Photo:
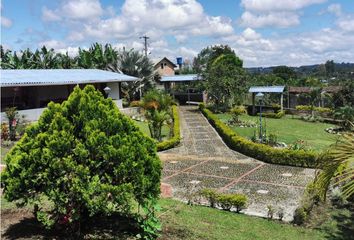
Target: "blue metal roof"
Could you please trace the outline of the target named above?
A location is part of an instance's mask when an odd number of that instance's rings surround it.
[[[95,69],[17,69],[15,70],[0,70],[1,83],[1,87],[31,86],[59,85],[80,84],[98,83],[103,82],[109,82],[135,81],[139,80],[138,78],[114,72],[107,71]]]
[[[249,90],[250,93],[282,93],[284,90],[285,86],[251,86]]]
[[[164,76],[161,78],[161,82],[172,82],[189,81],[193,81],[202,80],[201,77],[196,74],[188,74],[184,75],[178,75],[168,76]]]

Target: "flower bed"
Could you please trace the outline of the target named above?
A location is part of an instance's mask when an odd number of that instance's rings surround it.
[[[210,110],[206,109],[204,105],[200,105],[200,109],[203,114],[214,127],[229,147],[237,151],[246,155],[266,162],[285,165],[307,167],[316,167],[317,159],[318,155],[314,152],[310,151],[298,150],[280,149],[276,149],[269,146],[253,142],[240,136],[236,133],[229,127],[217,118]]]

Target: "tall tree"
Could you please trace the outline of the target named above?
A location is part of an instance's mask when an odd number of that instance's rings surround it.
[[[215,59],[211,66],[207,69],[203,75],[208,93],[217,106],[225,106],[229,107],[234,104],[238,105],[242,103],[243,97],[245,93],[246,87],[246,80],[247,76],[244,70],[240,65],[240,59],[234,54],[229,54],[225,55],[222,55]]]
[[[193,63],[193,67],[196,72],[200,73],[204,70],[210,68],[215,59],[222,55],[226,55],[230,54],[236,56],[235,52],[227,45],[217,45],[213,46],[210,46],[206,48],[203,49],[194,60]],[[236,61],[238,67],[242,67],[243,63],[241,59],[237,57]]]
[[[291,82],[296,79],[296,75],[295,71],[291,68],[286,66],[278,66],[274,68],[273,69],[272,71],[275,76],[276,76],[283,79],[285,83],[290,84],[290,82]]]

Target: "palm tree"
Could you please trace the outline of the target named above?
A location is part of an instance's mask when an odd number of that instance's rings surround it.
[[[57,56],[58,66],[59,64],[60,68],[66,69],[70,69],[78,67],[77,66],[77,59],[75,58],[71,58],[68,54],[68,52],[64,53],[66,54],[60,53],[58,53]]]
[[[319,191],[320,196],[325,199],[327,191],[331,183],[333,182],[333,186],[339,186],[342,190],[343,195],[346,197],[350,197],[354,195],[354,134],[350,134],[343,135],[343,138],[339,141],[336,144],[326,157],[322,157],[320,167],[322,170],[317,173],[315,180],[315,185]]]
[[[337,118],[342,120],[341,125],[345,131],[346,130],[349,131],[354,128],[354,108],[350,106],[346,105],[347,106],[341,107],[334,112],[334,116]]]
[[[310,92],[306,94],[310,101],[311,111],[311,119],[314,119],[315,115],[315,107],[316,103],[318,103],[321,99],[322,88],[320,87],[314,87]]]
[[[58,57],[53,48],[48,50],[44,45],[40,50],[37,49],[34,54],[32,59],[36,69],[52,69],[59,68],[59,64]]]
[[[171,96],[168,95],[156,90],[151,90],[146,93],[142,100],[142,104],[141,105],[145,112],[145,116],[148,121],[149,130],[150,130],[151,137],[160,141],[162,140],[162,126],[172,119],[172,114],[171,110],[172,100]]]
[[[119,55],[119,61],[114,64],[109,65],[108,69],[115,72],[120,72],[129,75],[137,77],[141,80],[137,81],[131,82],[126,82],[122,83],[122,90],[128,100],[129,101],[133,101],[139,89],[143,92],[145,92],[152,88],[153,84],[154,71],[153,64],[149,59],[139,52],[132,49],[133,50],[127,51],[123,50]]]

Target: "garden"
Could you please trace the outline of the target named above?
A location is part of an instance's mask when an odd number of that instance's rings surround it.
[[[45,239],[49,238],[88,239],[298,239],[350,239],[353,228],[353,198],[354,194],[353,171],[353,107],[349,97],[343,93],[344,99],[340,104],[334,102],[329,111],[316,107],[322,87],[313,85],[309,97],[309,104],[299,110],[301,114],[290,114],[277,110],[254,116],[247,115],[245,103],[248,82],[252,77],[244,70],[242,61],[230,47],[221,45],[203,49],[196,59],[195,71],[203,77],[204,85],[209,97],[207,105],[202,104],[198,107],[203,116],[195,109],[204,123],[190,120],[190,132],[201,144],[195,148],[195,141],[183,142],[201,156],[189,159],[190,155],[181,153],[178,157],[185,160],[161,161],[158,152],[178,146],[181,141],[179,107],[169,95],[153,88],[145,89],[140,98],[136,99],[136,89],[126,96],[131,105],[140,107],[140,113],[132,117],[123,115],[113,102],[92,86],[87,86],[83,89],[76,87],[68,99],[61,104],[50,103],[38,121],[29,125],[17,115],[16,108],[7,111],[8,123],[2,125],[1,138],[11,141],[2,142],[2,162],[7,166],[1,174],[2,194],[1,198],[2,236],[9,239]],[[160,199],[160,181],[175,186],[173,195],[184,202],[168,199]],[[250,211],[261,204],[263,209],[256,209],[265,219],[247,216]],[[126,91],[137,86],[125,86]],[[217,147],[227,149],[227,155]],[[229,148],[220,140],[220,136]]]
[[[268,133],[276,137],[276,141],[285,143],[287,146],[295,148],[302,148],[311,149],[319,152],[327,149],[330,145],[335,143],[338,138],[338,135],[326,132],[326,129],[336,127],[336,125],[322,122],[309,122],[303,121],[300,117],[292,115],[285,115],[282,119],[268,118],[263,118],[265,129]],[[250,139],[258,132],[259,124],[259,116],[251,116],[244,114],[238,118],[244,123],[248,123],[249,128],[245,125],[231,125],[231,127],[236,133],[245,138]],[[222,113],[217,115],[222,122],[227,123],[232,119],[232,113]]]

